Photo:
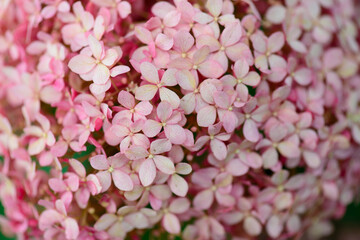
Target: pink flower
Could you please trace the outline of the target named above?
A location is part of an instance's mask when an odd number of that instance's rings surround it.
[[[204,77],[213,78],[217,78],[221,76],[225,71],[225,70],[217,61],[210,58],[210,49],[208,46],[204,46],[199,49],[195,51],[191,58],[177,58],[169,62],[169,67],[174,68],[181,70],[195,70],[200,72]]]
[[[129,71],[130,69],[126,66],[121,65],[113,68],[111,67],[122,57],[122,52],[120,48],[112,48],[105,51],[104,46],[96,38],[89,34],[88,40],[90,49],[87,51],[83,50],[83,53],[78,55],[74,57],[70,60],[68,65],[71,70],[76,73],[80,75],[83,79],[87,81],[92,80],[94,83],[90,89],[94,94],[100,94],[104,92],[109,89],[111,84],[109,80],[110,76],[114,77],[118,75]],[[112,68],[110,72],[109,68]]]
[[[107,158],[105,155],[98,155],[90,158],[90,163],[93,168],[100,171],[96,175],[98,178],[102,187],[102,192],[106,191],[110,188],[112,180],[117,188],[123,191],[130,191],[133,189],[134,185],[133,181],[129,175],[130,170],[127,165],[129,160],[122,154],[119,153]]]
[[[225,206],[229,207],[235,205],[235,199],[230,195],[232,178],[231,174],[225,173],[219,173],[219,170],[215,168],[205,168],[195,172],[192,176],[192,182],[202,189],[195,197],[193,201],[194,207],[199,210],[205,210],[210,208],[214,201],[214,197],[219,204]]]
[[[65,179],[57,178],[53,178],[49,179],[49,185],[52,190],[57,193],[61,193],[61,199],[63,203],[67,206],[71,203],[73,196],[73,192],[77,191],[79,187],[79,179],[77,175],[72,173],[66,173],[65,175]]]
[[[135,98],[139,100],[146,101],[152,100],[157,92],[159,91],[160,98],[162,101],[166,101],[170,103],[172,107],[176,109],[180,105],[180,100],[177,94],[171,90],[165,87],[174,86],[178,84],[175,77],[175,69],[169,69],[165,71],[160,82],[158,71],[154,65],[147,62],[141,63],[140,69],[142,76],[149,84],[145,84],[136,89]]]
[[[243,30],[239,21],[235,21],[227,24],[222,32],[218,41],[216,37],[210,35],[204,34],[199,36],[198,35],[196,45],[198,49],[204,46],[209,46],[211,51],[216,53],[214,57],[222,66],[224,70],[228,68],[228,59],[234,62],[241,59],[246,60],[251,66],[253,63],[253,57],[249,47],[245,44],[240,41],[242,36]]]
[[[236,86],[237,97],[236,102],[233,104],[237,107],[242,107],[248,100],[249,96],[249,92],[247,86],[254,87],[256,87],[260,82],[260,76],[254,71],[249,71],[250,69],[249,64],[244,60],[239,60],[237,61],[236,61],[233,67],[234,74],[235,76],[230,75],[226,75],[221,78],[221,81],[226,85],[228,85],[234,87]]]
[[[64,12],[69,12],[70,8],[70,6],[68,2],[59,0],[46,0],[48,1],[43,1],[48,5],[42,9],[41,14],[45,19],[52,18],[56,13],[57,12],[66,13]]]
[[[243,130],[244,136],[248,141],[253,142],[257,142],[260,138],[259,129],[258,131],[257,123],[261,123],[265,121],[269,116],[269,114],[268,105],[263,104],[265,105],[258,106],[258,108],[256,108],[257,104],[256,98],[252,98],[243,108],[245,121],[243,126]]]
[[[176,195],[181,197],[185,197],[188,192],[189,187],[188,184],[184,178],[179,175],[186,175],[190,174],[192,170],[191,165],[190,165],[186,163],[178,163],[175,167],[175,173],[171,175],[168,181],[168,183],[172,192]]]
[[[162,128],[164,129],[165,136],[169,139],[171,143],[176,144],[183,144],[186,139],[186,134],[183,128],[179,125],[182,118],[181,113],[177,111],[173,111],[172,106],[167,102],[160,102],[157,108],[157,120],[148,119],[145,123],[143,129],[144,134],[149,137],[154,137],[158,135]]]
[[[184,111],[185,114],[190,114],[195,110],[197,113],[200,109],[205,103],[202,99],[201,96],[198,84],[199,84],[198,74],[194,74],[189,71],[185,70],[184,70],[176,72],[176,76],[179,86],[185,91],[184,95],[180,101],[180,106]]]
[[[255,66],[261,71],[265,73],[269,73],[268,79],[273,82],[279,82],[283,80],[286,74],[286,70],[287,66],[286,61],[281,56],[274,54],[283,48],[285,41],[283,32],[277,32],[272,34],[268,39],[261,33],[254,34],[250,37],[253,44],[255,51]]]
[[[162,225],[164,226],[165,230],[172,234],[179,234],[181,230],[181,225],[179,220],[176,214],[181,214],[187,212],[190,207],[190,201],[186,198],[177,198],[173,200],[172,200],[168,207],[163,209],[165,213],[164,214],[162,218]]]
[[[91,0],[91,1],[99,6],[103,7],[107,7],[116,9],[116,10],[120,16],[120,17],[124,19],[125,18],[131,13],[131,6],[129,2],[120,0],[104,0],[106,1],[98,0]]]
[[[50,123],[46,117],[40,114],[36,116],[36,120],[40,123],[41,127],[35,126],[30,126],[25,128],[24,131],[27,136],[31,136],[33,137],[28,147],[28,151],[30,155],[36,155],[40,153],[44,150],[46,146],[51,146],[55,144],[55,138],[53,134],[50,129]]]
[[[72,240],[77,239],[79,232],[79,227],[77,221],[73,218],[69,217],[67,214],[67,210],[64,204],[60,199],[55,202],[55,209],[48,209],[43,212],[42,213],[39,218],[39,228],[43,231],[45,231],[44,236],[45,239],[50,239],[56,234],[62,231],[54,224],[60,224],[61,228],[65,230],[65,239]]]
[[[110,236],[116,238],[125,238],[126,234],[136,228],[141,229],[147,228],[150,224],[150,218],[154,217],[157,214],[152,210],[147,208],[137,209],[135,207],[127,206],[119,208],[116,214],[106,213],[100,217],[100,219],[95,223],[94,228],[98,231],[102,231],[107,230]]]
[[[176,173],[176,170],[174,164],[171,159],[160,154],[170,151],[171,147],[170,141],[166,139],[158,139],[151,143],[149,151],[142,147],[138,146],[134,146],[127,150],[125,154],[129,159],[134,160],[143,160],[140,166],[139,171],[139,177],[142,185],[146,187],[152,184],[157,174],[157,168],[161,172],[165,174],[172,174]]]
[[[107,143],[113,146],[120,144],[120,152],[123,153],[132,146],[143,146],[144,148],[148,148],[150,144],[149,140],[144,134],[138,133],[143,129],[145,121],[142,118],[134,122],[126,118],[118,118],[116,114],[113,120],[111,125],[105,132],[105,139]]]
[[[210,14],[205,14],[207,13],[200,12],[195,15],[195,21],[196,21],[202,24],[209,24],[209,25],[214,33],[214,35],[217,39],[219,37],[220,29],[218,23],[222,25],[226,25],[227,23],[235,21],[234,15],[230,13],[226,12],[225,5],[224,3],[223,5],[223,0],[208,0],[206,3],[206,7],[208,10]]]
[[[136,104],[135,99],[133,95],[126,91],[122,90],[120,92],[118,96],[118,101],[123,107],[124,108],[119,108],[119,112],[116,115],[119,119],[123,117],[128,118],[135,121],[142,119],[146,120],[146,116],[147,116],[152,112],[153,106],[147,101],[142,101]]]
[[[75,198],[79,207],[84,209],[87,205],[91,194],[91,195],[95,195],[100,193],[102,188],[99,180],[96,175],[92,174],[90,174],[86,176],[86,170],[82,163],[75,159],[69,159],[69,163],[72,168],[79,177],[80,181],[80,185],[78,189],[75,194]]]
[[[218,123],[214,125],[210,125],[208,128],[208,135],[202,136],[201,136],[197,139],[195,144],[194,146],[194,150],[198,150],[202,148],[209,140],[210,142],[210,148],[215,157],[220,160],[224,160],[226,158],[227,152],[227,147],[225,143],[224,142],[229,140],[231,136],[231,134],[227,133],[220,133],[222,127],[222,123]]]
[[[292,158],[299,157],[300,151],[298,144],[290,139],[286,139],[287,134],[288,136],[288,131],[282,123],[278,122],[274,122],[274,124],[270,127],[269,134],[269,139],[266,138],[261,140],[257,145],[257,149],[266,148],[266,150],[262,153],[262,157],[264,162],[264,168],[270,168],[275,167],[278,163],[279,157],[278,150],[284,157]]]

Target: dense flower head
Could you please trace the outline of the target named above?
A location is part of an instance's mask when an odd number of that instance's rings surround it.
[[[359,2],[355,0],[293,0],[279,1],[239,0],[184,0],[162,1],[128,0],[33,0],[16,1],[6,0],[0,3],[0,200],[6,212],[0,217],[0,226],[4,234],[22,239],[138,239],[146,234],[159,238],[179,237],[186,240],[256,239],[260,235],[273,239],[298,239],[305,234],[311,239],[317,239],[332,232],[331,220],[341,217],[347,206],[357,196],[360,177],[360,40]]]

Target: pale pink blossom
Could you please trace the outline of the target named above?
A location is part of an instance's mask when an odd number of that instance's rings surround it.
[[[131,191],[134,186],[133,180],[129,177],[130,170],[127,164],[129,160],[122,154],[119,153],[107,158],[105,155],[99,155],[95,156],[90,159],[90,163],[93,168],[100,171],[96,175],[98,178],[102,187],[102,192],[104,192],[110,188],[112,181],[113,181],[115,186],[119,189],[123,191]]]
[[[163,127],[165,136],[169,139],[171,143],[176,144],[181,144],[185,142],[186,138],[186,134],[184,130],[180,124],[182,117],[181,113],[177,111],[173,111],[172,107],[169,103],[164,101],[159,104],[156,110],[157,116],[157,120],[147,119],[142,129],[146,136],[150,137],[154,137],[159,134]]]
[[[143,78],[149,84],[144,84],[137,88],[135,94],[135,98],[139,100],[146,101],[152,100],[155,96],[158,91],[159,91],[160,100],[169,102],[173,108],[177,108],[180,104],[180,100],[177,94],[171,90],[165,87],[175,86],[177,83],[175,76],[175,69],[169,69],[165,71],[160,80],[159,76],[158,71],[154,65],[147,62],[143,62],[140,67],[141,73]]]

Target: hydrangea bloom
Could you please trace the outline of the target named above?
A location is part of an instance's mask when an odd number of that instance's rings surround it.
[[[157,239],[179,237],[185,240],[257,239],[260,235],[270,239],[300,239],[304,234],[310,239],[317,239],[331,233],[331,221],[343,215],[347,205],[356,198],[360,176],[360,41],[359,2],[354,0],[289,0],[285,1],[175,0],[171,1],[139,0],[30,0],[18,1],[0,0],[0,200],[6,212],[0,219],[2,233],[22,239],[64,239],[68,240],[111,239],[138,239],[149,234]]]

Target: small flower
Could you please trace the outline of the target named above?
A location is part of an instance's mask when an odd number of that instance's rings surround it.
[[[127,164],[129,160],[122,154],[119,153],[107,158],[105,155],[98,155],[90,158],[90,163],[93,168],[97,170],[100,170],[96,175],[98,178],[102,187],[102,192],[106,191],[110,188],[112,180],[118,189],[124,191],[130,191],[133,189],[134,185],[133,181],[129,175],[130,170]]]

